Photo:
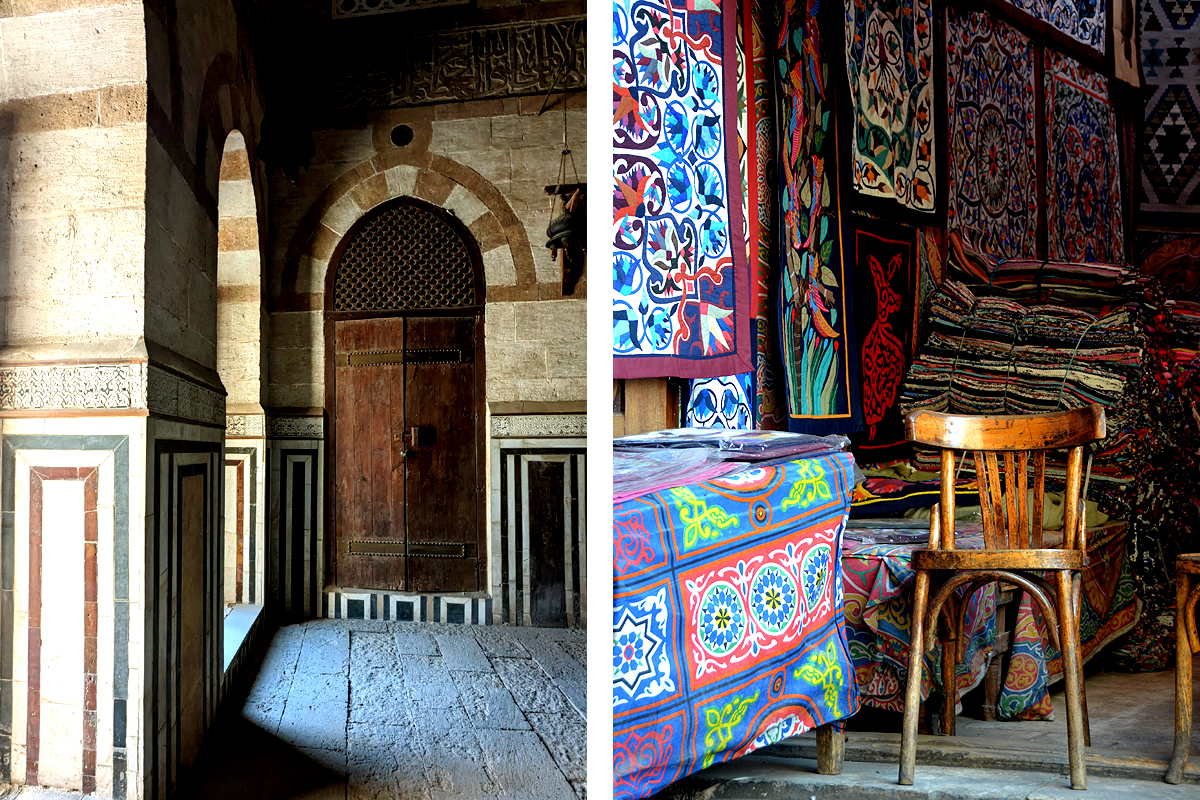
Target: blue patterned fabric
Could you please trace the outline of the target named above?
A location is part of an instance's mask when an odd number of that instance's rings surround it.
[[[613,85],[613,176],[613,333],[614,377],[625,378],[660,376],[709,377],[750,372],[755,342],[750,330],[751,309],[736,132],[729,125],[737,116],[736,60],[733,51],[736,10],[723,14],[719,3],[707,0],[616,0],[614,6]]]
[[[643,798],[688,774],[857,712],[859,701],[844,630],[842,580],[837,561],[852,487],[852,456],[843,453],[747,470],[730,477],[662,490],[614,505],[613,712],[614,798]]]
[[[685,427],[717,427],[729,429],[751,429],[756,427],[751,399],[755,397],[755,372],[740,375],[691,380],[685,418]]]

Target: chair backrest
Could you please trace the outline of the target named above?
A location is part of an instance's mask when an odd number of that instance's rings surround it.
[[[1095,404],[1063,412],[1015,416],[967,416],[915,410],[904,418],[907,440],[941,449],[940,535],[935,524],[929,548],[954,549],[955,481],[955,451],[972,452],[978,483],[986,549],[1040,549],[1043,545],[1042,525],[1046,451],[1068,449],[1063,533],[1065,550],[1079,547],[1083,445],[1107,436],[1104,408]],[[1028,473],[1031,454],[1033,463],[1033,509],[1028,509]]]

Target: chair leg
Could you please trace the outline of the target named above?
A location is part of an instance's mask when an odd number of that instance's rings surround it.
[[[960,637],[962,633],[959,623],[961,618],[954,597],[948,599],[944,607],[949,612],[945,615],[947,632],[942,642],[941,676],[943,695],[943,700],[940,724],[940,734],[948,736],[956,736],[956,715],[958,696],[956,678],[956,670]]]
[[[1073,612],[1072,583],[1069,571],[1064,570],[1056,572],[1057,592],[1057,607],[1060,639],[1063,649],[1062,655],[1068,723],[1068,744],[1071,788],[1081,790],[1087,789],[1081,690],[1082,677],[1078,649],[1078,622]]]
[[[1185,573],[1177,572],[1176,615],[1175,626],[1176,648],[1175,727],[1173,752],[1165,780],[1169,784],[1179,784],[1186,766],[1190,747],[1192,712],[1192,653],[1187,629],[1195,623],[1188,618],[1186,605],[1190,586],[1190,576]]]
[[[1083,721],[1084,747],[1091,747],[1090,732],[1090,722],[1086,691],[1086,682],[1083,678],[1081,648],[1077,648],[1079,659],[1080,689]],[[1073,604],[1075,620],[1081,619],[1082,584],[1082,573],[1075,573],[1072,580],[1074,600]]]
[[[921,679],[923,670],[925,635],[924,627],[929,585],[929,572],[921,570],[916,574],[911,615],[911,632],[908,670],[905,693],[898,784],[912,786],[915,768],[915,750],[920,702]]]

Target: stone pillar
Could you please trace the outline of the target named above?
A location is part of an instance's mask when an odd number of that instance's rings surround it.
[[[223,537],[225,603],[263,604],[265,595],[266,530],[266,421],[261,402],[266,370],[261,347],[265,315],[261,300],[261,270],[258,218],[250,163],[243,134],[235,129],[226,139],[221,163],[218,201],[217,304],[217,370],[226,391],[225,515]]]
[[[0,110],[0,154],[5,175],[0,234],[3,340],[0,350],[0,505],[4,522],[0,533],[0,781],[75,789],[107,796],[138,796],[141,765],[144,631],[148,361],[145,345],[146,47],[141,2],[70,9],[71,3],[8,3],[0,14],[0,43],[6,58]]]
[[[0,5],[0,45],[5,67],[0,86],[0,207],[0,565],[0,783],[35,784],[117,798],[157,797],[172,792],[196,754],[222,698],[221,542],[226,396],[217,371],[217,168],[225,131],[261,118],[228,51],[236,48],[238,25],[233,6],[181,4],[169,14],[156,2],[21,0]]]

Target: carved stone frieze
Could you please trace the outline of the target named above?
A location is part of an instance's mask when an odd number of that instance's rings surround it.
[[[272,438],[323,439],[323,417],[270,417],[269,436]]]
[[[586,21],[582,18],[531,22],[439,33],[399,41],[384,54],[369,56],[367,61],[336,69],[313,88],[313,107],[322,111],[367,111],[437,103],[583,90],[586,86]]]
[[[128,364],[49,365],[0,367],[0,408],[7,410],[51,409],[113,409],[145,407],[147,387],[146,363]]]
[[[491,417],[491,434],[493,438],[586,438],[586,414],[533,414],[531,415],[508,415]]]
[[[225,426],[225,397],[212,389],[194,383],[182,377],[150,365],[147,375],[146,403],[149,410],[154,413],[212,425]]]
[[[355,18],[365,16],[439,7],[469,4],[470,0],[332,0],[332,19],[339,19]]]
[[[265,415],[259,414],[231,414],[226,416],[226,436],[244,436],[249,437],[264,436],[266,428]]]

